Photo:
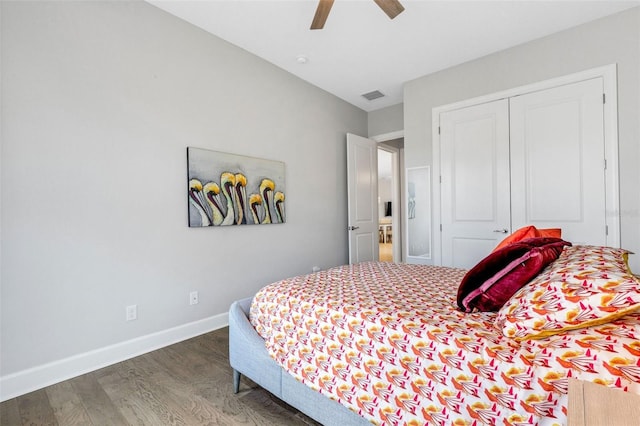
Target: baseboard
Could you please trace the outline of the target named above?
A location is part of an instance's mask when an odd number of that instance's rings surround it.
[[[217,329],[228,326],[228,312],[197,321],[98,349],[4,376],[0,377],[0,401],[4,401],[51,385],[143,354]]]

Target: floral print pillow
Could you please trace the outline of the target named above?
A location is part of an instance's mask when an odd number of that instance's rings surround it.
[[[629,252],[623,249],[595,246],[578,245],[570,247],[565,247],[560,257],[546,268],[535,278],[513,295],[509,301],[501,308],[495,321],[495,326],[502,330],[505,336],[520,340],[535,338],[542,338],[568,330],[583,328],[608,322],[640,309],[640,280],[629,271],[627,260]]]

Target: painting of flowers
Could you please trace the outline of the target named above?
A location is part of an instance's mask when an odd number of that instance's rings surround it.
[[[236,225],[285,223],[285,167],[283,162],[256,158],[197,148],[187,147],[188,191],[189,227],[225,226]]]

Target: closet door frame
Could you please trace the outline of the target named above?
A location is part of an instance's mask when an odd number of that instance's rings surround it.
[[[441,236],[441,195],[440,180],[441,172],[440,161],[441,155],[439,126],[441,113],[480,104],[517,96],[595,78],[601,77],[603,81],[603,93],[605,101],[603,105],[605,159],[606,163],[605,175],[606,183],[606,192],[605,209],[607,232],[607,246],[620,247],[619,185],[617,103],[617,64],[612,64],[506,90],[437,107],[432,109],[432,149],[434,185],[432,189],[433,199],[432,215],[433,221],[433,249],[432,253],[434,265],[442,265]]]

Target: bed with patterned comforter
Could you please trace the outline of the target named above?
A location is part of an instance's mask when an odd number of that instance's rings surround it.
[[[283,280],[265,287],[255,295],[251,308],[250,322],[266,343],[267,350],[276,362],[299,381],[348,407],[373,423],[389,425],[447,424],[478,425],[562,424],[566,423],[568,378],[592,381],[640,394],[640,313],[634,312],[603,324],[567,331],[540,339],[517,340],[506,336],[496,325],[496,312],[462,313],[456,307],[456,290],[466,271],[442,267],[378,262],[368,262],[338,267],[312,274]]]

